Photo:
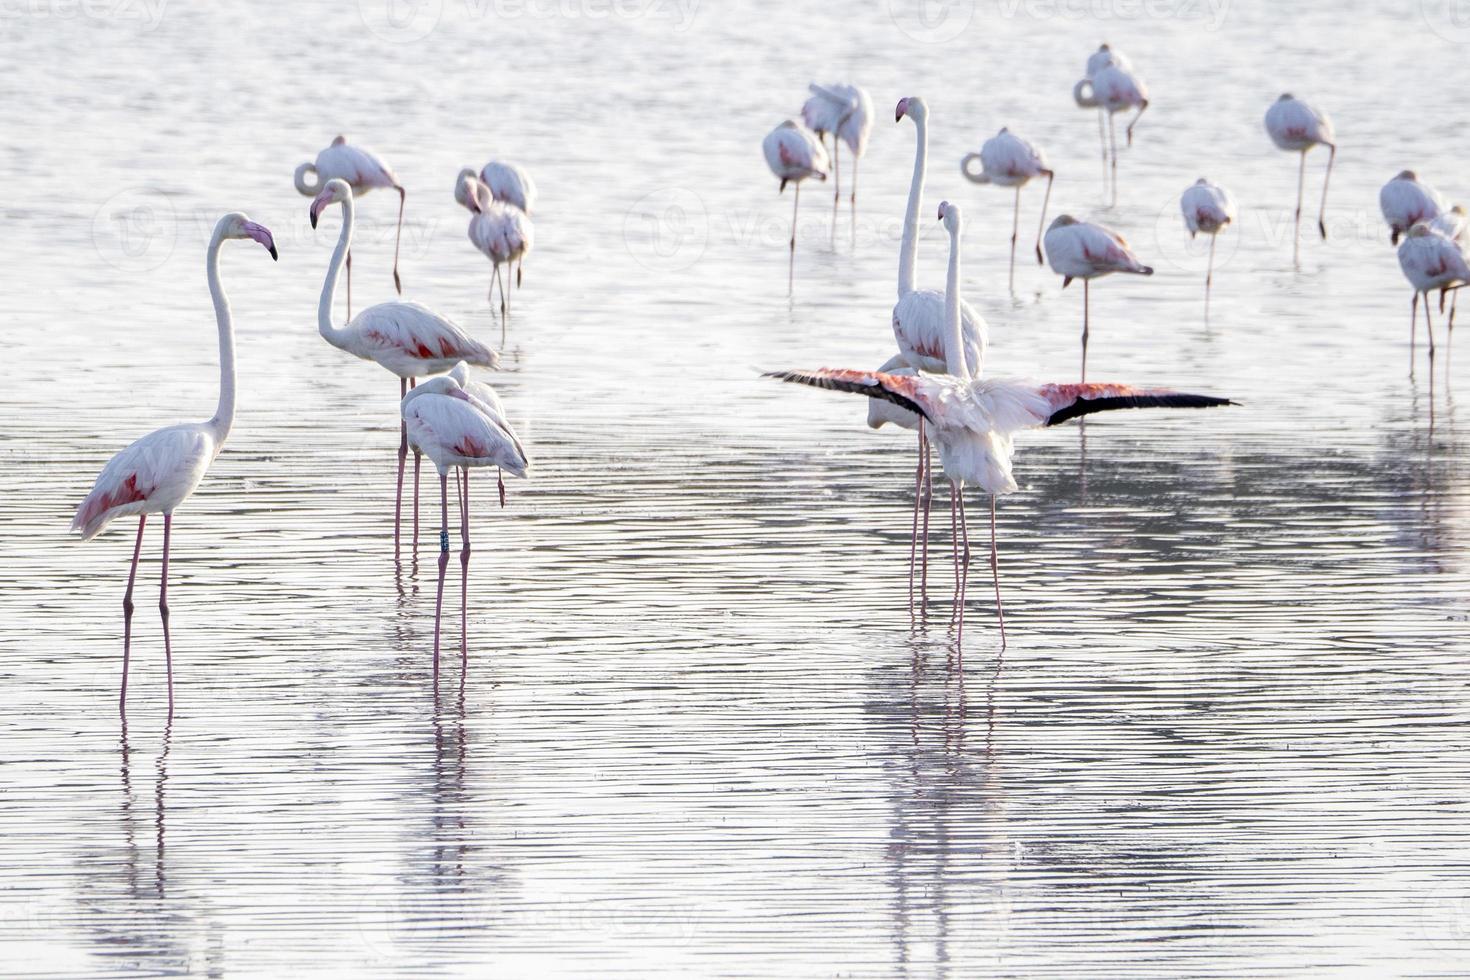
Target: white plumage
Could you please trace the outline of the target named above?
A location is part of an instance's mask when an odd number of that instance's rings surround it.
[[[844,83],[816,84],[809,85],[812,96],[803,104],[802,114],[805,125],[819,136],[830,133],[847,145],[855,158],[864,155],[872,129],[873,113],[871,98],[862,87]]]
[[[1459,243],[1435,230],[1427,223],[1421,222],[1412,227],[1399,245],[1397,253],[1401,270],[1418,294],[1463,283],[1470,283],[1470,266]]]
[[[508,298],[505,281],[500,280],[500,266],[521,262],[533,247],[533,225],[529,216],[518,207],[495,198],[486,184],[475,178],[471,170],[462,170],[455,196],[472,214],[467,233],[472,244],[492,261],[492,277],[486,299],[493,302],[494,284],[501,281],[501,300],[502,326],[504,331],[504,316],[508,311]]]
[[[1185,224],[1192,237],[1198,233],[1215,234],[1234,221],[1237,215],[1235,204],[1228,191],[1202,177],[1181,194],[1181,209]]]
[[[787,182],[800,181],[812,176],[824,181],[828,175],[829,164],[827,152],[815,134],[795,121],[786,120],[770,132],[763,141],[762,148],[767,163],[772,172],[781,182],[782,190]]]
[[[295,168],[294,183],[297,191],[304,196],[314,198],[320,195],[331,180],[342,180],[350,187],[355,195],[360,196],[376,188],[392,188],[398,192],[400,203],[396,229],[393,274],[396,292],[402,293],[399,271],[399,249],[406,192],[393,170],[383,158],[364,148],[349,144],[344,135],[337,135],[329,146],[318,153],[314,163],[304,163]],[[351,316],[351,271],[349,258],[348,277],[348,315]],[[307,174],[316,176],[316,183],[307,183]]]
[[[1268,109],[1265,118],[1265,125],[1269,135],[1277,147],[1285,151],[1305,151],[1320,143],[1334,143],[1335,135],[1331,121],[1327,116],[1304,101],[1285,92]]]
[[[466,397],[453,380],[446,376],[434,379],[407,393],[401,404],[402,415],[406,424],[410,446],[433,461],[442,476],[451,467],[495,466],[518,477],[526,477],[529,464],[518,441],[483,410]],[[460,392],[459,396],[447,393],[451,388]]]
[[[1441,197],[1434,188],[1419,181],[1416,174],[1409,170],[1403,170],[1381,188],[1379,198],[1381,211],[1390,228],[1390,243],[1397,245],[1400,237],[1415,224],[1421,221],[1431,222],[1439,216],[1444,206]]]
[[[113,520],[135,514],[170,512],[190,496],[197,487],[222,446],[206,425],[189,423],[171,426],[154,431],[130,444],[111,458],[97,478],[92,489],[77,510],[70,529],[80,531],[83,541],[95,537]]]
[[[1091,78],[1104,67],[1111,65],[1115,65],[1127,71],[1132,71],[1132,64],[1130,59],[1119,50],[1111,48],[1109,44],[1103,43],[1096,51],[1089,55],[1086,65],[1084,78]]]
[[[1075,278],[1087,280],[1115,273],[1152,275],[1153,269],[1142,264],[1121,235],[1101,225],[1079,221],[1070,215],[1061,215],[1054,220],[1044,236],[1046,257],[1053,270],[1068,281]]]
[[[967,154],[962,160],[962,170],[972,182],[987,183],[1008,187],[1022,186],[1033,178],[1050,172],[1043,152],[1033,144],[1003,127],[997,134],[983,142],[980,152]],[[979,172],[973,172],[969,166],[972,160],[978,160],[982,166]]]
[[[536,196],[536,187],[529,173],[519,165],[501,161],[491,161],[480,170],[479,179],[489,190],[494,199],[514,206],[528,215],[532,214]]]

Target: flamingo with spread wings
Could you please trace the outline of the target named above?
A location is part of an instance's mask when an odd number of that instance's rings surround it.
[[[965,585],[969,556],[968,534],[962,494],[965,483],[974,483],[991,497],[991,560],[1002,646],[1005,642],[1004,619],[999,587],[995,527],[995,498],[1018,489],[1011,471],[1012,436],[1023,429],[1052,426],[1096,412],[1137,408],[1203,408],[1232,404],[1225,398],[1116,384],[1038,384],[1027,381],[972,378],[959,353],[959,236],[963,221],[958,207],[943,202],[938,210],[951,239],[945,320],[952,336],[950,375],[902,375],[839,369],[781,371],[766,375],[785,381],[858,394],[885,401],[925,419],[958,505],[956,601],[957,633],[962,635]]]
[[[399,250],[406,192],[393,170],[383,158],[368,150],[348,143],[345,135],[337,135],[329,146],[318,153],[314,162],[300,163],[293,175],[296,190],[305,197],[316,198],[333,178],[344,180],[358,197],[377,188],[391,188],[399,194],[400,201],[395,238],[393,273],[396,293],[402,294],[399,272]],[[351,280],[352,262],[350,250],[346,258],[347,317],[351,320]],[[316,178],[315,183],[307,183],[308,174]]]
[[[415,302],[386,302],[365,309],[340,329],[332,324],[331,309],[336,280],[351,242],[356,209],[350,186],[341,179],[332,179],[311,204],[309,216],[314,229],[323,210],[332,203],[342,204],[343,222],[338,242],[329,264],[319,303],[319,333],[332,345],[362,359],[374,361],[400,378],[400,399],[407,393],[411,380],[448,370],[462,360],[482,367],[498,367],[498,353],[474,339],[452,321]],[[404,469],[408,451],[407,427],[401,426],[395,511],[395,555],[399,547]],[[414,542],[416,548],[418,521],[418,460],[415,456],[414,503]]]
[[[207,250],[206,269],[209,289],[215,309],[220,353],[220,393],[215,416],[203,423],[187,423],[161,428],[131,443],[108,461],[77,511],[71,526],[87,541],[101,533],[111,521],[136,514],[140,518],[124,600],[124,654],[119,710],[125,713],[133,607],[132,596],[147,515],[154,512],[164,514],[160,607],[165,646],[169,713],[172,717],[173,699],[167,585],[173,511],[192,495],[224,445],[233,425],[236,397],[235,349],[230,308],[219,278],[219,253],[224,240],[251,239],[268,248],[273,260],[278,257],[271,232],[238,212],[227,214],[217,222]]]

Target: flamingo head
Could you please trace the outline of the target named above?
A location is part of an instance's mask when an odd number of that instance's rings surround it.
[[[249,220],[245,213],[233,212],[222,217],[217,224],[216,235],[222,239],[248,239],[256,241],[267,248],[273,260],[278,260],[278,253],[274,243],[272,233],[264,226]]]
[[[478,182],[476,173],[471,167],[464,167],[460,170],[456,183],[454,193],[455,200],[462,206],[474,213],[478,212],[474,185]]]
[[[938,217],[948,231],[953,234],[958,233],[962,224],[962,214],[959,206],[943,200],[938,207]]]
[[[330,145],[333,146],[339,146],[347,144],[347,137],[339,133],[332,141]]]
[[[334,178],[328,182],[312,202],[309,212],[311,226],[315,229],[320,214],[329,204],[352,201],[352,193],[350,185],[344,180],[340,178]]]
[[[1413,182],[1417,182],[1417,176],[1415,172],[1411,170],[1403,170],[1395,176],[1394,180],[1405,180]]]
[[[918,122],[926,120],[927,116],[927,105],[921,97],[915,96],[902,98],[898,103],[895,112],[895,122],[899,121],[906,116],[913,118]]]
[[[1289,93],[1283,93],[1278,97],[1278,102],[1285,101],[1292,101],[1294,97]]]
[[[1078,224],[1078,220],[1069,214],[1061,214],[1048,226],[1048,232],[1055,229]]]

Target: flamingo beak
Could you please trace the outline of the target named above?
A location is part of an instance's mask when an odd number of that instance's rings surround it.
[[[265,226],[246,220],[241,226],[246,236],[267,248],[273,260],[278,260],[278,253],[274,243],[272,233]]]
[[[324,191],[315,198],[310,206],[309,215],[311,226],[314,230],[317,226],[319,215],[326,205],[332,201],[329,193]]]
[[[897,104],[895,112],[895,122],[900,121],[907,113],[909,100],[907,97],[900,100]]]

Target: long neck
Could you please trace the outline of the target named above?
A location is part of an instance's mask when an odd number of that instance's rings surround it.
[[[331,318],[335,285],[350,245],[355,214],[355,203],[350,197],[343,200],[342,225],[338,241],[329,265],[319,303],[318,317],[320,334],[335,346],[342,347],[341,338],[342,331],[334,328]]]
[[[235,412],[236,382],[234,341],[230,309],[220,281],[219,270],[219,253],[224,238],[217,233],[212,239],[207,254],[207,279],[216,314],[219,342],[220,374],[220,392],[216,414],[207,424],[214,432],[217,447],[223,444],[232,427]]]
[[[922,194],[926,171],[927,151],[927,120],[921,115],[915,115],[913,119],[916,127],[916,144],[914,168],[905,216],[900,256],[898,284],[898,294],[901,298],[916,288],[916,263],[919,214],[922,204]]]
[[[946,368],[949,374],[961,380],[968,381],[970,377],[963,341],[960,308],[960,233],[957,227],[950,232],[951,240],[945,296]]]
[[[296,190],[303,196],[314,197],[320,192],[320,179],[314,165],[308,162],[300,165],[296,168],[293,177]],[[308,184],[306,180],[307,173],[318,179],[312,184]]]

